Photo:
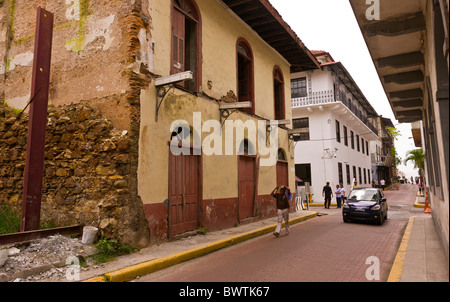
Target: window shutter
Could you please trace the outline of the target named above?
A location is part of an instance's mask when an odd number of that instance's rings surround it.
[[[171,74],[176,74],[184,71],[185,61],[185,16],[180,12],[176,9],[173,10],[172,35],[173,39],[172,44],[172,55]]]

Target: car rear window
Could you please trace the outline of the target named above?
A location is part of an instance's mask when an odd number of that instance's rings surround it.
[[[353,190],[349,195],[348,199],[354,201],[362,200],[367,201],[377,201],[378,199],[378,197],[377,190]]]

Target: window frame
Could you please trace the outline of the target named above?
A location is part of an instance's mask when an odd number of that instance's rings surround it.
[[[341,143],[341,130],[340,123],[337,119],[335,122],[336,128],[336,141],[339,143]]]
[[[294,98],[300,98],[307,97],[308,95],[308,86],[307,79],[306,77],[303,77],[299,78],[291,79],[291,97]],[[299,92],[303,92],[305,93],[301,93],[297,96],[295,92],[297,89]],[[297,85],[297,83],[302,83],[302,85]]]
[[[199,8],[194,0],[177,0],[184,3],[184,4],[190,11],[190,13],[176,3],[176,0],[171,0],[171,30],[170,32],[171,36],[170,41],[171,45],[170,54],[170,75],[185,71],[192,71],[194,74],[194,83],[192,88],[196,93],[200,90],[202,79],[202,20]],[[184,23],[183,28],[184,33],[183,48],[184,53],[183,58],[182,68],[178,69],[174,67],[175,64],[181,62],[176,62],[174,58],[175,55],[174,50],[174,37],[177,30],[176,25],[175,27],[177,13],[183,16]],[[194,47],[194,53],[193,57],[196,61],[187,68],[186,65],[186,19],[190,22],[195,24],[193,40],[193,45],[189,45],[190,48]],[[175,85],[177,86],[189,90],[189,85],[185,81]],[[178,46],[176,51],[180,51],[180,46]]]
[[[295,142],[302,141],[309,141],[310,139],[310,130],[309,132],[310,126],[309,121],[309,117],[302,117],[304,118],[300,118],[292,119],[293,130],[294,129],[303,129],[304,131],[298,135],[294,135],[294,140]],[[307,127],[298,127],[297,128],[296,123],[302,123],[305,122],[307,123]]]
[[[277,64],[274,68],[273,72],[274,94],[274,114],[275,120],[282,120],[286,119],[286,103],[285,96],[284,81],[284,77],[283,73],[281,69]],[[278,94],[279,102],[279,114],[277,117],[277,85],[279,88]]]
[[[240,111],[252,114],[255,114],[254,81],[254,57],[252,49],[250,45],[246,39],[239,37],[236,43],[236,76],[237,94],[236,92],[238,102],[250,101],[253,107],[244,109],[239,109]],[[247,81],[248,89],[248,99],[240,100],[240,71],[239,60],[241,56],[249,62],[249,73]],[[242,54],[239,50],[240,45],[244,47],[248,54],[248,55]]]
[[[351,147],[354,151],[355,147],[355,141],[354,143],[355,138],[354,133],[351,129],[350,133],[351,135]]]
[[[347,146],[348,146],[348,128],[345,126],[343,126],[344,138],[344,145]]]

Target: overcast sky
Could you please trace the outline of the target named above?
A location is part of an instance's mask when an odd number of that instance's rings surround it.
[[[309,50],[323,50],[329,52],[335,61],[342,62],[366,97],[378,114],[390,119],[402,135],[395,144],[399,157],[405,160],[407,151],[416,149],[412,139],[411,124],[399,124],[395,118],[375,68],[348,0],[270,0],[271,4],[275,7],[283,18],[296,33]],[[409,178],[419,174],[412,164],[406,166],[402,163],[398,168]]]

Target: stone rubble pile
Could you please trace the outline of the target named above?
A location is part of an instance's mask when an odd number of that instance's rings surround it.
[[[35,240],[30,243],[16,245],[8,248],[4,248],[0,250],[0,282],[11,281],[19,282],[42,281],[65,278],[67,270],[67,260],[71,257],[77,257],[80,262],[96,252],[95,246],[83,245],[79,238],[71,238],[59,235],[55,235],[43,239]],[[93,264],[88,262],[82,269],[87,270]]]

